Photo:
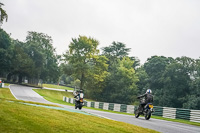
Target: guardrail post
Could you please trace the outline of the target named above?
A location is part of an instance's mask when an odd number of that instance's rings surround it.
[[[95,102],[94,104],[94,108],[99,108],[99,102]]]
[[[195,122],[196,122],[200,123],[200,110],[190,110],[190,121]]]
[[[104,110],[108,110],[109,106],[109,103],[104,103],[103,108]]]

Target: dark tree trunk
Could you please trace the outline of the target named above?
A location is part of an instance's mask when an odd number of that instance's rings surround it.
[[[82,74],[80,81],[81,81],[80,86],[80,90],[83,90],[83,86],[84,82],[83,84],[84,80],[84,74]]]
[[[7,81],[10,82],[11,80],[11,78],[12,74],[10,72],[7,76]]]
[[[21,84],[22,82],[22,78],[23,78],[21,74],[20,73],[18,83]]]

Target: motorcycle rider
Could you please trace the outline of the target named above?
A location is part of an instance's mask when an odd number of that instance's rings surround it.
[[[144,101],[141,101],[139,107],[139,111],[142,112],[143,112],[144,106],[149,103],[152,103],[153,101],[153,97],[151,89],[147,89],[146,93],[142,95],[137,97],[139,99],[144,97]]]
[[[83,90],[81,90],[79,91],[73,92],[74,96],[75,94],[74,98],[77,98],[75,100],[75,104],[77,104],[77,102],[81,99],[79,98],[83,98],[84,97]]]

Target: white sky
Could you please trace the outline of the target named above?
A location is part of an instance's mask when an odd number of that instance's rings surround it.
[[[11,33],[12,38],[24,41],[28,31],[33,31],[45,33],[52,37],[54,46],[58,54],[64,53],[68,48],[69,43],[71,42],[71,38],[76,38],[80,35],[90,36],[96,39],[100,42],[99,48],[111,45],[110,44],[114,41],[122,42],[126,44],[127,48],[131,48],[130,56],[136,56],[140,59],[142,64],[151,56],[156,55],[177,58],[175,57],[187,56],[196,59],[200,57],[200,0],[0,0],[5,6],[1,7],[8,13],[8,22],[4,22],[2,27],[7,33]]]

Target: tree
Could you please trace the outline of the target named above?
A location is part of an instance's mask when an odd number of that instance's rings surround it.
[[[112,66],[112,70],[106,79],[106,85],[103,92],[102,96],[102,100],[106,100],[108,102],[114,102],[119,103],[132,104],[134,101],[135,103],[136,96],[138,92],[138,90],[136,84],[138,80],[138,78],[136,75],[135,71],[132,66],[134,62],[129,59],[128,57],[125,57],[121,60],[118,59],[117,63]]]
[[[68,68],[66,71],[71,73],[74,78],[75,79],[79,79],[80,81],[80,89],[84,89],[83,88],[86,84],[87,83],[88,84],[94,81],[95,80],[90,81],[91,77],[97,77],[98,81],[102,81],[104,77],[103,75],[106,73],[106,68],[107,66],[105,61],[106,59],[105,57],[97,55],[99,54],[99,49],[98,51],[97,47],[99,44],[100,43],[96,40],[92,38],[88,38],[85,36],[79,36],[79,38],[75,39],[77,38],[72,39],[72,41],[69,46],[69,50],[65,55],[66,61],[69,63]]]
[[[139,90],[139,94],[144,94],[148,88],[149,86],[149,79],[148,75],[145,70],[144,67],[145,66],[142,66],[137,69],[136,70],[136,75],[138,76],[139,82],[137,82],[137,85]]]
[[[148,76],[148,80],[146,85],[142,85],[151,89],[153,93],[155,98],[154,99],[154,104],[156,105],[160,105],[160,98],[162,98],[162,94],[161,92],[163,88],[164,85],[163,80],[163,73],[165,72],[166,68],[170,63],[171,62],[173,62],[173,60],[172,58],[168,58],[163,56],[152,56],[152,57],[147,59],[147,61],[144,65],[144,68]]]
[[[116,62],[118,58],[119,59],[123,59],[121,58],[128,56],[128,52],[130,52],[130,48],[126,48],[126,45],[125,44],[120,42],[115,42],[115,41],[112,43],[113,44],[107,47],[103,47],[102,49],[103,51],[103,55],[104,55],[109,59],[108,64],[112,64]]]
[[[11,58],[12,63],[11,70],[9,74],[10,75],[18,75],[19,78],[18,83],[22,83],[22,78],[26,76],[27,77],[31,77],[29,76],[33,75],[33,71],[35,66],[34,67],[34,63],[33,61],[26,52],[25,45],[24,43],[17,40],[13,40],[12,43],[13,47],[12,54],[12,60]]]
[[[9,70],[11,66],[11,60],[10,62],[11,58],[10,53],[11,39],[9,35],[2,29],[0,29],[0,71],[1,69],[0,74],[1,76],[3,73],[7,73]]]
[[[32,77],[37,85],[38,80],[41,79],[45,81],[54,81],[54,82],[58,80],[59,74],[58,61],[57,63],[58,57],[55,53],[55,50],[52,45],[52,41],[51,37],[43,33],[32,32],[28,32],[28,34],[26,38],[27,52],[30,57],[34,62],[35,69],[34,71],[34,75],[32,75]]]
[[[190,80],[191,78],[190,87],[190,92],[186,97],[186,101],[183,105],[184,108],[194,109],[198,109],[199,111],[200,107],[200,59],[195,59],[193,63],[189,63],[192,64],[189,66],[192,66],[194,68],[192,73],[190,73]]]
[[[175,107],[178,108],[182,108],[184,103],[187,102],[187,96],[190,92],[190,84],[191,80],[190,75],[192,68],[193,60],[190,58],[186,57],[183,57],[179,58],[179,57],[174,60],[174,61],[167,65],[165,70],[162,76],[161,82],[163,83],[163,88],[162,88],[157,91],[157,96],[158,94],[161,95],[157,97],[158,105],[165,106]]]
[[[7,22],[8,16],[5,10],[2,9],[2,6],[5,4],[1,3],[0,4],[0,23],[4,23],[3,22],[5,19]],[[1,26],[1,25],[0,24],[0,26]]]

